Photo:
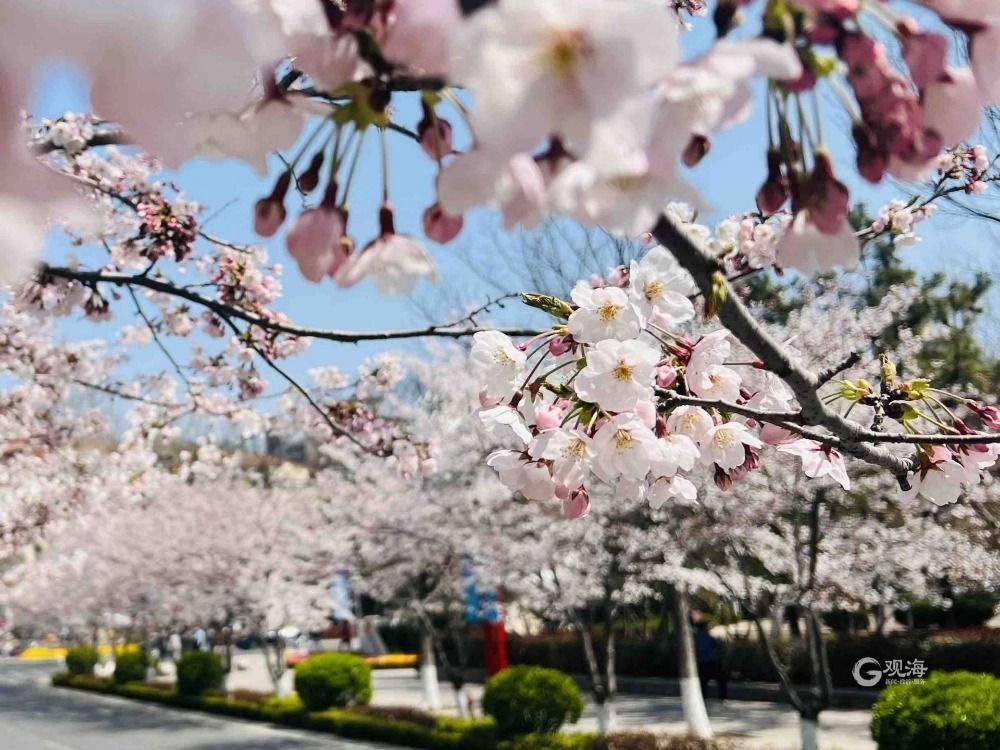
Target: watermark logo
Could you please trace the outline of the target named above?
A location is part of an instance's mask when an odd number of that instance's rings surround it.
[[[929,670],[922,659],[905,660],[899,659],[890,659],[883,662],[871,657],[863,657],[855,663],[852,672],[855,682],[862,687],[873,687],[884,680],[885,685],[921,682]]]

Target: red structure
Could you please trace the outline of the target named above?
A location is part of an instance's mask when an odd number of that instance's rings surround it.
[[[484,643],[486,673],[491,677],[508,666],[505,628],[502,620],[495,622],[483,621],[481,625]]]

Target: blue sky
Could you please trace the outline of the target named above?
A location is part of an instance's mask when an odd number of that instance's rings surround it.
[[[284,250],[282,234],[263,243],[274,260],[285,264],[284,296],[278,307],[298,323],[325,327],[368,329],[412,327],[430,322],[410,299],[382,297],[367,281],[350,290],[341,290],[329,281],[315,286],[301,278]],[[189,197],[203,204],[209,232],[239,243],[262,242],[252,233],[250,215],[254,202],[269,191],[282,162],[271,157],[272,175],[264,181],[240,162],[193,159],[171,176]],[[764,176],[764,121],[758,109],[746,122],[716,137],[710,154],[689,176],[712,207],[703,217],[708,224],[752,207],[753,196]],[[988,245],[996,239],[994,228],[984,223],[940,216],[923,226],[925,242],[906,251],[908,260],[922,272],[941,270],[962,274],[990,264]],[[487,211],[476,211],[468,219],[462,235],[449,246],[430,245],[440,267],[442,299],[473,303],[482,297],[482,283],[468,267],[496,241],[496,220]],[[433,200],[433,164],[406,137],[390,134],[391,165],[390,181],[398,231],[420,235],[421,213]],[[891,198],[908,195],[910,190],[887,184],[874,187],[854,175],[852,150],[848,139],[849,123],[832,98],[822,103],[831,114],[824,133],[837,159],[838,172],[851,189],[854,200],[867,202],[873,210]],[[361,246],[374,236],[381,183],[377,135],[369,133],[352,192],[351,232]],[[65,111],[87,111],[87,84],[70,65],[55,63],[38,80],[30,110],[36,116],[56,116]],[[417,349],[420,343],[344,345],[316,342],[308,353],[287,364],[296,376],[313,366],[333,364],[347,370],[375,351],[400,348]],[[109,336],[113,328],[75,320],[62,323],[66,334],[74,337]],[[412,128],[421,115],[415,96],[395,103],[397,121]],[[710,23],[704,22],[685,40],[689,51],[703,48],[711,41]],[[57,261],[67,248],[64,240],[53,232],[46,256]],[[425,302],[436,293],[425,288],[418,297]],[[960,255],[950,255],[955,246],[967,248]],[[442,319],[452,318],[443,307],[439,314]]]

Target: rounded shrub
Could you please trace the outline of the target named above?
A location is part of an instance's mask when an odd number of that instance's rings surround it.
[[[177,685],[178,693],[185,695],[198,696],[208,690],[219,689],[222,685],[224,673],[220,657],[216,653],[205,651],[192,651],[183,655],[177,663]]]
[[[86,645],[81,645],[69,649],[65,657],[66,668],[69,673],[73,675],[93,675],[94,669],[99,660],[99,654],[96,648]]]
[[[128,649],[117,653],[115,658],[114,681],[119,684],[134,682],[145,681],[147,668],[149,664],[147,655],[142,649]]]
[[[566,723],[575,723],[581,716],[584,706],[584,701],[580,690],[569,676],[556,670],[531,666],[515,666],[506,669],[489,679],[485,686],[482,701],[483,710],[494,718],[499,733],[504,736],[534,733],[555,733]]]
[[[893,685],[885,689],[872,708],[871,733],[880,750],[983,750],[987,748],[1000,748],[1000,679],[991,675],[966,672],[939,672],[922,682]]]
[[[354,704],[367,705],[372,698],[371,677],[371,668],[361,657],[346,653],[326,653],[313,656],[295,666],[294,687],[308,711],[322,711],[332,707],[343,707]]]

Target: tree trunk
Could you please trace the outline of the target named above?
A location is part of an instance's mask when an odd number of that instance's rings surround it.
[[[772,641],[777,642],[781,639],[782,633],[782,628],[784,612],[784,608],[779,599],[776,599],[770,608],[771,625],[770,626],[770,634]]]
[[[472,698],[467,686],[463,684],[453,683],[454,698],[458,716],[463,719],[472,718]]]
[[[808,717],[800,714],[800,750],[818,750],[819,746],[819,728],[818,717]]]
[[[591,688],[592,696],[596,705],[600,733],[604,735],[613,731],[614,717],[613,698],[610,694],[606,680],[607,671],[601,669],[596,651],[593,642],[593,636],[590,630],[589,623],[578,622],[577,627],[580,633],[591,682]]]
[[[441,710],[441,703],[434,649],[433,636],[425,632],[422,637],[422,647],[420,673],[424,694],[424,703],[427,710],[436,711]]]
[[[603,703],[597,705],[596,709],[599,735],[606,736],[613,733],[616,729],[617,718],[615,705],[613,697],[608,696]]]
[[[701,739],[711,738],[713,734],[702,694],[695,654],[692,630],[690,624],[689,606],[686,585],[680,584],[674,589],[675,614],[677,625],[679,676],[683,715],[690,734]]]

